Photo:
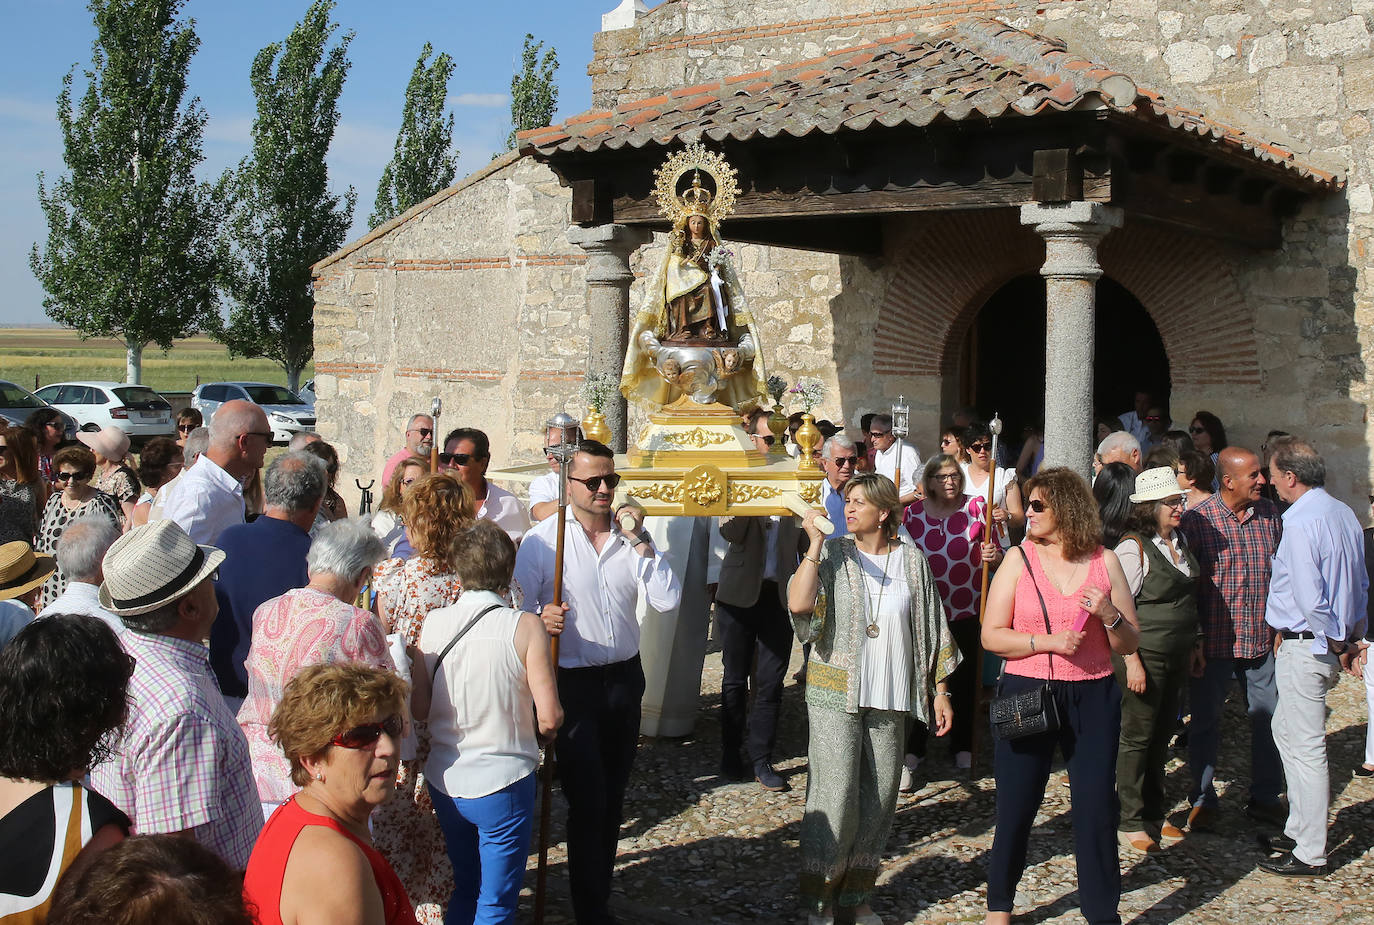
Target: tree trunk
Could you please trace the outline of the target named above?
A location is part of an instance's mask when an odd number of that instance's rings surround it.
[[[287,388],[292,392],[298,394],[298,389],[301,369],[298,367],[294,367],[287,366],[285,370],[287,377]]]
[[[127,342],[126,347],[126,383],[131,384],[141,384],[142,356],[144,345]]]

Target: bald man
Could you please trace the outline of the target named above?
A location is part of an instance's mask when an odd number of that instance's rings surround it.
[[[245,522],[243,487],[262,466],[272,433],[266,414],[260,406],[244,400],[232,400],[220,406],[211,418],[209,445],[197,464],[180,479],[164,505],[163,517],[177,522],[197,544],[214,545],[225,528]]]

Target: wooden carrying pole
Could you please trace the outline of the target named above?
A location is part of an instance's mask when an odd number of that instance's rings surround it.
[[[435,397],[432,402],[431,409],[432,427],[431,438],[430,469],[431,474],[437,473],[439,464],[439,421],[442,405],[441,398]]]
[[[1002,429],[1000,417],[995,413],[989,428],[992,435],[989,450],[990,465],[987,485],[984,542],[998,542],[993,515],[993,502],[997,472],[998,437]],[[981,723],[984,653],[980,638],[976,649],[974,679],[974,691],[971,744],[970,779],[976,779]],[[980,628],[986,611],[990,570],[990,563],[984,561],[982,567],[979,618]]]
[[[536,925],[543,925],[546,896],[552,785],[555,766],[555,753],[554,742],[550,741],[545,748],[544,760],[540,774],[540,812],[538,860],[534,901],[533,920]],[[560,474],[552,600],[552,604],[563,606],[563,580],[567,507],[567,479],[571,456],[576,444],[568,445],[563,439],[557,448]],[[558,667],[561,634],[552,636],[550,641],[551,657],[556,678]]]

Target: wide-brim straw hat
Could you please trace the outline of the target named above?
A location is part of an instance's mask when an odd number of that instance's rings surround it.
[[[224,560],[225,554],[217,547],[197,545],[175,521],[163,519],[131,530],[112,544],[103,561],[104,580],[98,592],[101,607],[119,616],[133,616],[153,611],[183,596],[213,573]]]
[[[1187,493],[1179,486],[1175,470],[1167,466],[1161,466],[1142,471],[1136,478],[1136,491],[1129,496],[1129,500],[1133,503],[1156,501],[1180,496]]]
[[[0,544],[0,601],[18,597],[42,584],[57,567],[54,557],[43,553],[35,553],[30,544],[21,540]]]
[[[123,462],[127,456],[130,446],[130,438],[123,430],[111,425],[95,433],[81,432],[77,434],[77,439],[93,451],[108,460],[114,462]]]

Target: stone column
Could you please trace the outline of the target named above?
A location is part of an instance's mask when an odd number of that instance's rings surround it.
[[[611,372],[618,378],[622,370],[627,347],[629,324],[629,290],[634,278],[628,259],[636,249],[651,239],[651,234],[643,229],[615,224],[607,224],[591,227],[571,226],[566,233],[570,242],[583,248],[589,257],[586,266],[586,305],[590,321],[587,372]],[[603,411],[613,434],[612,448],[617,452],[626,452],[626,399],[618,395]]]
[[[1044,465],[1068,466],[1090,478],[1094,444],[1093,392],[1094,376],[1095,286],[1102,273],[1097,257],[1098,244],[1109,231],[1122,225],[1122,211],[1096,202],[1079,201],[1062,203],[1032,203],[1021,206],[1021,223],[1032,226],[1045,239],[1046,255],[1041,274],[1046,280],[1046,353]]]

